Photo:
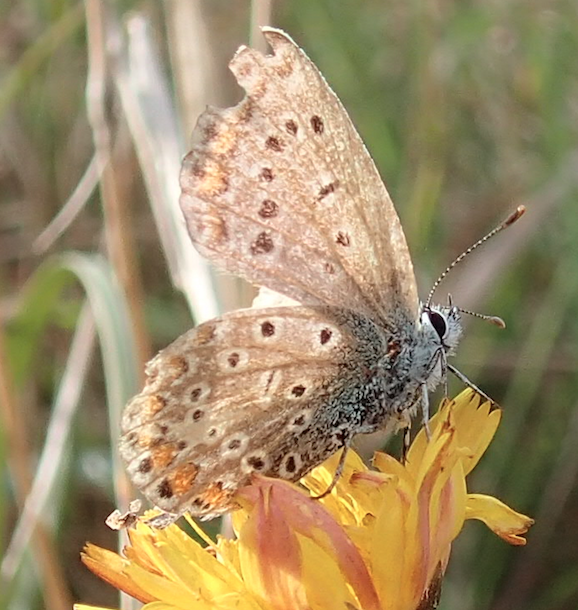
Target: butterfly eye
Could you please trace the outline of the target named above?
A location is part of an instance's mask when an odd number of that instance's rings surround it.
[[[440,338],[440,340],[444,338],[447,332],[447,324],[444,316],[439,313],[435,311],[429,311],[428,313],[430,322],[436,331]]]

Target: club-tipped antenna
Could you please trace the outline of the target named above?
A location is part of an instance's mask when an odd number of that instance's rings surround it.
[[[427,307],[431,306],[431,302],[434,294],[441,283],[451,270],[472,252],[491,238],[518,220],[525,212],[525,206],[521,205],[501,223],[482,238],[475,243],[456,258],[442,273],[434,283],[428,295],[425,305]],[[492,320],[493,316],[486,316],[463,310],[459,310],[464,313],[487,319],[498,326],[505,325],[499,318]]]
[[[507,327],[503,319],[497,316],[487,315],[476,312],[458,307],[454,305],[452,295],[448,293],[448,305],[461,313],[465,314],[481,319],[490,323],[503,329]]]
[[[458,312],[465,314],[484,320],[503,329],[507,327],[503,319],[497,316],[488,315],[482,314],[468,310],[463,309],[458,307]]]

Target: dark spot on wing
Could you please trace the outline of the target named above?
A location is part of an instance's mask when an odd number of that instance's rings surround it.
[[[339,185],[339,181],[335,181],[324,186],[319,190],[319,192],[317,200],[320,201],[324,198],[330,194],[334,192]]]
[[[153,465],[152,461],[150,457],[148,457],[143,459],[140,463],[138,467],[138,472],[142,474],[146,474],[152,470]]]
[[[278,205],[273,200],[269,199],[265,199],[262,203],[259,211],[259,215],[263,218],[272,218],[278,215]]]
[[[306,388],[302,385],[297,385],[293,387],[291,391],[293,395],[297,397],[301,397],[305,392]]]
[[[267,148],[276,152],[281,152],[283,149],[283,142],[278,138],[274,136],[269,136],[266,141],[265,143],[266,147]]]
[[[348,247],[350,244],[350,238],[348,234],[341,231],[339,231],[336,237],[336,243],[337,243],[343,246]]]
[[[265,232],[263,232],[258,235],[256,239],[251,245],[250,250],[253,255],[267,253],[271,252],[274,248],[273,242],[269,234]]]
[[[323,133],[324,129],[324,124],[322,118],[317,115],[313,115],[310,120],[312,128],[316,134],[320,134]]]
[[[267,182],[271,182],[274,178],[274,176],[273,172],[271,168],[267,167],[263,168],[260,175],[261,179]]]
[[[265,464],[264,460],[262,458],[255,456],[251,456],[247,458],[247,464],[256,470],[261,470],[264,468]]]
[[[285,124],[285,127],[288,133],[292,135],[296,135],[298,130],[298,126],[295,121],[291,120],[287,120]]]
[[[286,459],[285,464],[285,468],[287,472],[294,473],[296,469],[296,464],[294,456],[291,455]]]
[[[275,327],[271,322],[267,321],[266,321],[261,324],[261,332],[264,337],[269,337],[274,335],[275,333]]]
[[[157,491],[158,495],[162,498],[168,499],[173,496],[173,491],[170,483],[168,479],[164,479],[157,487]]]
[[[302,415],[297,416],[293,421],[293,425],[298,426],[302,426],[305,422],[305,415],[302,414]]]

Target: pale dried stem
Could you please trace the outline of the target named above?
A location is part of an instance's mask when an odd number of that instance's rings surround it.
[[[126,29],[128,44],[118,40],[118,51],[114,67],[114,80],[118,90],[124,113],[135,146],[158,232],[174,286],[183,291],[198,323],[219,314],[211,276],[206,263],[194,249],[187,233],[178,203],[179,193],[178,175],[184,146],[165,76],[152,40],[148,23],[143,16],[134,13],[127,21]]]
[[[253,0],[251,3],[250,31],[249,38],[250,46],[258,50],[263,53],[267,53],[267,46],[264,38],[261,34],[260,29],[263,26],[272,25],[272,4],[271,0]]]
[[[177,104],[182,120],[182,127],[187,136],[192,133],[197,119],[209,101],[214,102],[222,99],[223,92],[217,75],[218,71],[212,46],[210,42],[211,38],[201,4],[198,0],[165,0],[168,35],[167,44],[169,50],[176,91]]]
[[[181,128],[188,139],[200,114],[204,111],[208,103],[219,103],[223,98],[223,89],[217,76],[218,72],[215,59],[215,45],[211,43],[212,38],[208,29],[208,25],[200,2],[196,0],[166,0],[167,29],[169,33],[168,40],[173,78],[177,95],[176,105],[179,110]],[[200,322],[213,317],[229,307],[230,303],[223,303],[223,299],[234,280],[221,276],[214,276],[205,260],[195,251],[184,228],[181,211],[177,213],[182,231],[182,241],[178,256],[179,277],[174,277],[176,286],[182,289],[187,296],[196,321]],[[173,178],[177,188],[174,205],[178,198],[178,185],[176,181],[177,172]],[[186,152],[188,147],[182,143],[181,155]],[[179,142],[184,140],[181,132]],[[166,203],[171,206],[172,201]]]
[[[141,371],[151,354],[150,340],[146,331],[143,308],[144,299],[141,281],[141,277],[136,258],[136,248],[130,216],[122,197],[122,180],[114,163],[111,140],[111,132],[106,111],[105,97],[107,92],[107,25],[102,0],[86,0],[87,41],[89,66],[87,81],[87,112],[93,135],[98,172],[101,176],[100,185],[101,198],[104,212],[105,232],[109,257],[127,301],[131,323]]]
[[[44,254],[54,243],[68,228],[76,218],[87,202],[98,184],[99,179],[97,158],[93,156],[80,180],[69,198],[62,207],[58,213],[37,237],[32,246],[33,251],[37,254]]]
[[[217,76],[221,72],[217,68],[217,61],[222,61],[219,55],[220,45],[218,36],[210,31],[200,2],[185,0],[166,0],[167,27],[169,32],[168,43],[171,55],[172,68],[177,94],[177,101],[186,135],[190,134],[199,116],[205,110],[207,103],[228,104],[230,100],[224,98],[226,88]],[[219,310],[224,311],[248,306],[256,294],[254,289],[242,279],[221,274],[214,274],[210,283],[206,280],[210,274],[206,262],[194,251],[192,255],[182,248],[184,262],[195,268],[195,275],[186,274],[182,277],[195,277],[194,295],[188,297],[193,306],[197,323],[217,314],[206,315],[206,306],[201,309],[202,318],[198,315],[199,305],[213,301],[220,305]]]

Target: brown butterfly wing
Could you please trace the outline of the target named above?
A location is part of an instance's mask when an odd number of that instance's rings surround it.
[[[270,57],[242,46],[229,65],[247,95],[237,106],[223,110],[210,108],[201,116],[195,129],[193,148],[183,163],[181,204],[191,237],[199,251],[218,266],[304,303],[338,305],[360,312],[393,328],[401,321],[417,319],[418,298],[413,270],[401,223],[375,166],[342,105],[313,63],[285,32],[265,27],[263,33],[275,52]]]
[[[346,311],[328,308],[283,307],[279,308],[241,310],[207,322],[183,335],[153,359],[147,369],[147,386],[128,404],[123,416],[120,452],[133,482],[156,505],[168,512],[180,514],[186,511],[201,515],[214,515],[231,508],[231,496],[238,487],[248,483],[253,471],[295,481],[343,445],[344,438],[350,438],[359,426],[359,390],[366,380],[367,363],[374,362],[385,349],[383,336],[373,323]]]

